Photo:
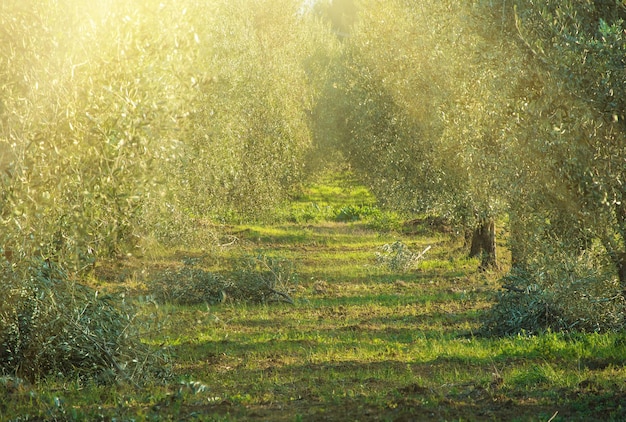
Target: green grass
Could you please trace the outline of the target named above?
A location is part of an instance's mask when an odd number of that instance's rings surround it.
[[[365,186],[359,185],[351,173],[347,172],[338,174],[334,173],[323,174],[318,182],[310,184],[295,198],[275,213],[276,221],[285,221],[300,224],[308,224],[332,221],[345,222],[352,222],[359,221],[364,222],[367,227],[380,231],[397,231],[401,229],[401,217],[396,213],[388,211],[383,211],[378,208],[376,199]]]
[[[142,340],[156,348],[169,347],[173,375],[145,386],[99,386],[86,381],[58,378],[14,387],[8,377],[0,385],[0,420],[194,420],[205,421],[264,420],[281,421],[320,420],[510,420],[528,421],[601,419],[622,421],[626,416],[626,343],[623,334],[547,334],[531,337],[477,338],[481,315],[492,305],[501,274],[477,272],[478,261],[466,258],[459,241],[434,232],[418,237],[407,237],[394,232],[376,233],[363,222],[322,221],[308,224],[282,223],[270,226],[240,226],[230,228],[239,242],[206,258],[201,265],[217,270],[242,253],[262,253],[289,258],[297,264],[300,278],[294,304],[245,304],[228,301],[217,305],[175,306],[141,302],[138,320],[148,327]],[[375,265],[375,253],[381,245],[400,239],[416,252],[433,245],[416,269],[397,273]],[[126,292],[128,300],[149,294],[150,281],[135,271],[125,282],[100,282],[103,289]],[[131,265],[135,267],[167,266],[204,253],[182,250]]]

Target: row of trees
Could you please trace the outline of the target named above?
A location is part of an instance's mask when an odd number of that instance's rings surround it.
[[[7,0],[0,5],[0,161],[3,272],[30,271],[33,260],[53,260],[76,273],[91,266],[94,257],[128,252],[148,236],[169,244],[199,241],[197,226],[205,221],[236,216],[264,216],[296,190],[307,176],[330,159],[345,160],[386,206],[409,212],[428,212],[444,215],[472,235],[471,252],[482,255],[484,268],[496,265],[495,222],[508,221],[514,268],[509,278],[510,296],[501,298],[506,307],[523,292],[535,292],[545,306],[582,303],[618,314],[626,291],[626,209],[623,186],[625,169],[624,62],[626,7],[619,1],[470,1],[340,0],[311,2],[264,0],[181,2],[107,0],[88,7],[78,0]],[[606,327],[610,319],[587,318],[584,328]],[[568,327],[573,318],[560,316]]]
[[[442,213],[473,234],[471,252],[483,255],[482,267],[496,266],[495,223],[506,216],[509,224],[513,269],[506,281],[508,290],[488,327],[500,333],[542,327],[596,329],[621,325],[626,286],[626,242],[624,104],[625,5],[621,2],[574,2],[550,1],[539,4],[523,1],[424,1],[417,4],[400,0],[383,2],[363,0],[347,38],[341,29],[342,53],[334,58],[335,71],[316,110],[316,133],[319,139],[336,145],[358,173],[387,205],[411,211]],[[516,314],[509,324],[502,322],[508,314]],[[333,1],[327,8],[338,10],[337,3],[353,3]],[[552,317],[539,322],[541,312]]]
[[[307,113],[316,97],[306,75],[319,75],[316,61],[308,60],[332,35],[314,19],[298,13],[299,2],[247,1],[177,2],[108,0],[89,8],[79,0],[5,1],[0,7],[0,99],[0,144],[2,172],[2,227],[0,245],[12,263],[26,262],[32,257],[53,258],[76,271],[86,268],[95,255],[108,256],[132,250],[141,238],[154,234],[160,241],[173,243],[191,240],[202,218],[236,214],[257,216],[268,212],[296,188],[307,170],[304,157],[310,145]]]
[[[480,22],[469,22],[473,8],[444,2],[424,2],[420,5],[409,5],[403,2],[369,2],[362,4],[363,9],[349,39],[345,40],[343,54],[337,61],[337,72],[324,97],[324,102],[319,104],[318,136],[341,146],[342,152],[378,196],[389,206],[411,212],[431,212],[446,216],[462,227],[474,229],[471,252],[484,255],[483,266],[496,266],[495,233],[495,219],[503,210],[504,203],[499,188],[503,178],[495,171],[500,164],[497,138],[500,122],[492,116],[495,110],[494,96],[498,90],[507,88],[499,73],[505,71],[496,66],[498,44],[491,45],[475,31]]]
[[[86,377],[101,382],[147,380],[165,361],[140,343],[140,323],[132,317],[132,309],[79,283],[98,259],[132,253],[152,239],[169,245],[212,244],[209,227],[198,228],[207,219],[235,214],[248,216],[267,213],[293,190],[307,170],[302,162],[311,142],[305,113],[316,96],[307,81],[306,72],[317,73],[304,61],[332,34],[318,29],[319,23],[296,13],[300,5],[294,1],[159,1],[8,0],[0,2],[0,250],[0,295],[6,300],[0,301],[0,371],[34,380],[45,375],[62,373],[74,379]]]

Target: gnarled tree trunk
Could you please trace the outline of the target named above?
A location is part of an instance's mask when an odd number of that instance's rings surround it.
[[[480,269],[494,268],[498,268],[496,249],[495,220],[492,218],[488,218],[480,221],[478,225],[474,230],[471,243],[470,252],[470,257],[481,257]]]

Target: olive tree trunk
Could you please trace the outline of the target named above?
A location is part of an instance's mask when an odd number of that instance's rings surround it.
[[[607,251],[617,270],[620,285],[621,293],[624,299],[626,299],[626,252],[624,252],[623,248],[616,245],[610,241],[604,240],[603,242]],[[622,239],[622,243],[626,245],[626,205],[623,200],[615,206],[615,213],[617,221],[617,231]]]
[[[497,261],[496,246],[495,221],[492,217],[487,219],[481,220],[473,232],[472,237],[470,251],[470,257],[481,257],[480,269],[494,268],[498,267]]]

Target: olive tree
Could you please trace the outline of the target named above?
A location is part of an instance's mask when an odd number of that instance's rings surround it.
[[[97,253],[105,255],[117,254],[133,246],[140,237],[153,232],[162,240],[183,241],[171,235],[180,231],[176,220],[194,220],[237,213],[248,216],[270,213],[271,207],[291,193],[306,171],[303,161],[310,141],[306,112],[316,97],[306,80],[307,61],[325,41],[326,31],[317,31],[316,20],[297,13],[299,4],[274,1],[210,2],[126,2],[111,0],[90,8],[74,0],[55,2],[3,2],[0,12],[5,29],[0,34],[4,47],[0,61],[2,83],[1,130],[3,184],[3,210],[7,249],[25,248],[22,255],[65,256],[81,269]]]
[[[537,153],[543,153],[542,170],[551,179],[554,192],[553,200],[547,202],[548,210],[553,210],[549,225],[551,234],[564,239],[579,252],[600,245],[613,265],[623,293],[626,298],[626,209],[624,183],[626,152],[624,134],[626,128],[624,94],[626,38],[624,37],[626,9],[620,2],[549,2],[533,7],[521,2],[517,6],[517,24],[520,38],[540,70],[544,83],[542,95],[530,103],[526,111],[528,118],[537,118],[540,123],[530,145]]]
[[[624,207],[623,203],[624,147],[624,17],[626,10],[620,2],[537,2],[509,1],[506,24],[510,28],[513,47],[522,53],[525,66],[519,69],[516,95],[508,100],[513,105],[508,135],[511,160],[507,166],[511,175],[509,194],[513,269],[505,280],[508,291],[502,295],[486,325],[489,331],[500,333],[516,332],[522,329],[532,332],[548,327],[554,329],[606,330],[623,326],[624,268]]]
[[[78,283],[95,262],[95,256],[114,256],[132,249],[143,230],[138,226],[140,211],[155,179],[154,162],[161,159],[174,115],[170,104],[163,103],[171,94],[170,78],[162,71],[167,61],[160,40],[152,38],[151,31],[166,15],[155,2],[134,3],[106,1],[93,6],[75,0],[35,1],[4,1],[0,6],[0,98],[0,149],[2,156],[0,227],[2,294],[5,299],[0,306],[0,366],[3,372],[12,373],[34,380],[47,375],[62,373],[75,378],[90,378],[108,382],[142,378],[157,364],[154,353],[140,344],[131,316],[132,309]]]

